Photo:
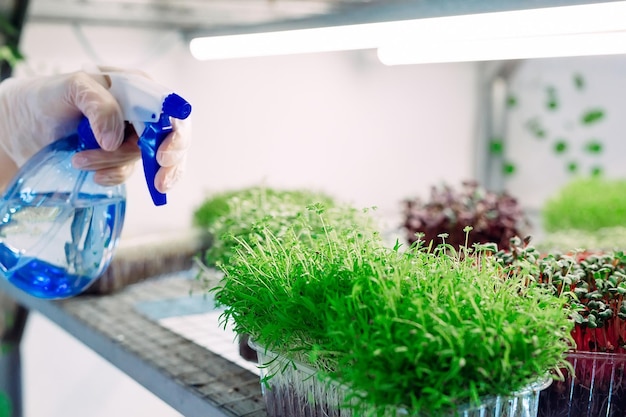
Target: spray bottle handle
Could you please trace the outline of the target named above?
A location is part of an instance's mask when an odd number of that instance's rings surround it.
[[[139,138],[138,144],[141,150],[145,179],[152,199],[155,206],[160,206],[167,203],[166,194],[159,192],[155,186],[155,176],[160,167],[157,161],[156,154],[163,141],[169,134],[172,130],[172,127],[169,116],[162,113],[157,123],[145,123],[145,127]]]
[[[143,132],[141,132],[138,143],[141,150],[145,178],[154,204],[157,206],[163,205],[167,203],[166,194],[159,192],[154,185],[156,174],[160,167],[157,161],[156,154],[163,141],[173,130],[170,117],[182,120],[186,119],[190,114],[192,109],[190,104],[182,97],[175,93],[171,93],[161,100],[162,108],[158,121],[154,122],[144,122]],[[139,128],[138,123],[135,128]],[[151,115],[156,117],[156,114]]]
[[[156,153],[162,142],[172,130],[172,127],[168,116],[163,113],[158,122],[152,123],[146,123],[138,142],[141,151],[146,182],[154,204],[157,206],[167,204],[166,194],[159,192],[154,185],[155,176],[160,167],[156,159]],[[101,149],[90,126],[88,119],[84,115],[78,126],[77,133],[80,140],[80,150]]]

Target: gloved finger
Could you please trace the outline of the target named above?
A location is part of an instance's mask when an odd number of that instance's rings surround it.
[[[124,122],[122,112],[119,104],[108,90],[109,82],[103,74],[88,74],[82,71],[68,74],[59,79],[57,83],[48,83],[42,87],[39,97],[41,102],[39,107],[45,109],[46,116],[59,120],[71,116],[77,119],[82,114],[88,118],[93,132],[100,146],[106,150],[114,150],[123,142]]]
[[[101,169],[97,170],[94,174],[94,181],[101,185],[108,186],[112,186],[121,184],[125,182],[132,174],[136,165],[132,162],[131,164],[119,165],[114,167]]]
[[[121,108],[116,99],[107,91],[111,81],[99,74],[92,74],[84,80],[78,77],[74,80],[75,95],[74,102],[83,115],[87,117],[95,137],[102,149],[110,151],[118,148],[124,139],[124,135],[125,123]],[[89,80],[92,79],[101,87],[96,87]],[[68,91],[72,91],[71,87]]]
[[[157,172],[154,185],[157,190],[162,193],[165,193],[171,189],[179,180],[182,176],[184,171],[185,163],[185,157],[182,162],[176,165],[169,167],[162,166]]]
[[[86,170],[99,170],[113,168],[118,165],[124,165],[133,163],[142,157],[136,141],[126,141],[114,151],[105,151],[101,149],[95,149],[82,151],[75,154],[72,158],[72,163],[75,168]]]
[[[156,155],[157,161],[162,167],[172,167],[183,162],[191,143],[191,124],[189,119],[181,120],[172,118],[171,121],[173,129],[173,132],[166,137],[160,145]]]

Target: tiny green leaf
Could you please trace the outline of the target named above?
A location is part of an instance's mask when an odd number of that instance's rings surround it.
[[[509,109],[511,108],[515,108],[518,104],[518,100],[516,96],[512,94],[511,94],[507,97],[506,104]]]
[[[591,168],[591,176],[594,177],[598,177],[602,176],[603,172],[603,168],[598,166],[595,166]]]
[[[555,143],[554,148],[555,153],[560,154],[564,153],[567,151],[568,147],[568,145],[566,141],[562,139],[560,139]]]
[[[503,165],[503,173],[506,175],[511,175],[515,174],[516,170],[516,167],[514,163],[510,162],[505,162]]]
[[[533,118],[533,119],[528,120],[525,125],[527,129],[535,138],[539,139],[543,139],[547,136],[547,132],[546,131],[542,125],[541,121],[537,118]]]
[[[597,109],[592,109],[585,112],[581,117],[581,123],[584,125],[588,125],[596,123],[600,121],[605,118],[605,114],[604,110],[596,108]]]
[[[547,97],[546,106],[547,109],[553,111],[558,109],[559,107],[559,103],[556,90],[554,87],[548,87],[546,90]]]
[[[602,152],[603,150],[603,145],[600,141],[596,139],[592,139],[585,144],[585,148],[584,149],[589,153],[594,154],[598,154]]]
[[[504,143],[502,139],[498,138],[492,138],[489,144],[489,150],[491,154],[496,155],[500,155],[503,153],[504,147]]]
[[[575,88],[580,91],[581,89],[582,91],[585,87],[585,80],[582,74],[577,73],[576,75],[575,73],[573,79]]]

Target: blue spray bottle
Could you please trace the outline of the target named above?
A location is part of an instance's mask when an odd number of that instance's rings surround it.
[[[41,150],[24,164],[9,185],[0,202],[0,273],[13,284],[33,296],[49,299],[67,298],[79,294],[100,277],[109,264],[121,234],[125,214],[126,194],[125,185],[103,186],[94,182],[94,172],[75,169],[71,162],[72,156],[80,150],[99,148],[87,119],[82,119],[76,133],[56,141]],[[191,106],[180,96],[142,76],[124,73],[107,73],[111,83],[110,91],[120,104],[125,120],[131,123],[140,136],[139,142],[147,185],[155,206],[166,204],[166,196],[154,188],[154,179],[159,166],[156,160],[156,152],[163,140],[171,131],[170,117],[185,119],[191,113]]]

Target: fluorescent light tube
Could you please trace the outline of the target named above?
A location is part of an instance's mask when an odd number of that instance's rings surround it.
[[[466,15],[341,26],[250,34],[206,37],[192,39],[190,45],[191,55],[200,60],[304,53],[379,48],[380,59],[388,65],[415,62],[448,62],[472,60],[504,59],[616,53],[624,53],[619,45],[626,30],[626,1],[613,1],[605,3]]]
[[[379,40],[389,34],[394,29],[388,24],[365,24],[361,25],[340,26],[261,33],[194,38],[190,42],[190,51],[197,60],[207,60],[262,56],[269,56],[304,53],[321,52],[377,48],[380,44]]]
[[[389,39],[378,48],[378,56],[381,62],[388,65],[474,61],[621,54],[626,53],[626,1],[576,6],[572,6],[470,15],[447,18],[445,25],[437,33],[437,37],[428,36],[428,27],[433,22],[427,22],[426,26],[416,24],[406,29],[402,36],[393,40]]]
[[[384,65],[392,65],[459,62],[474,62],[479,61],[560,57],[626,54],[626,32],[608,33],[568,35],[560,35],[541,37],[507,38],[466,41],[447,41],[439,43],[403,44],[389,45],[378,49],[378,58]]]

